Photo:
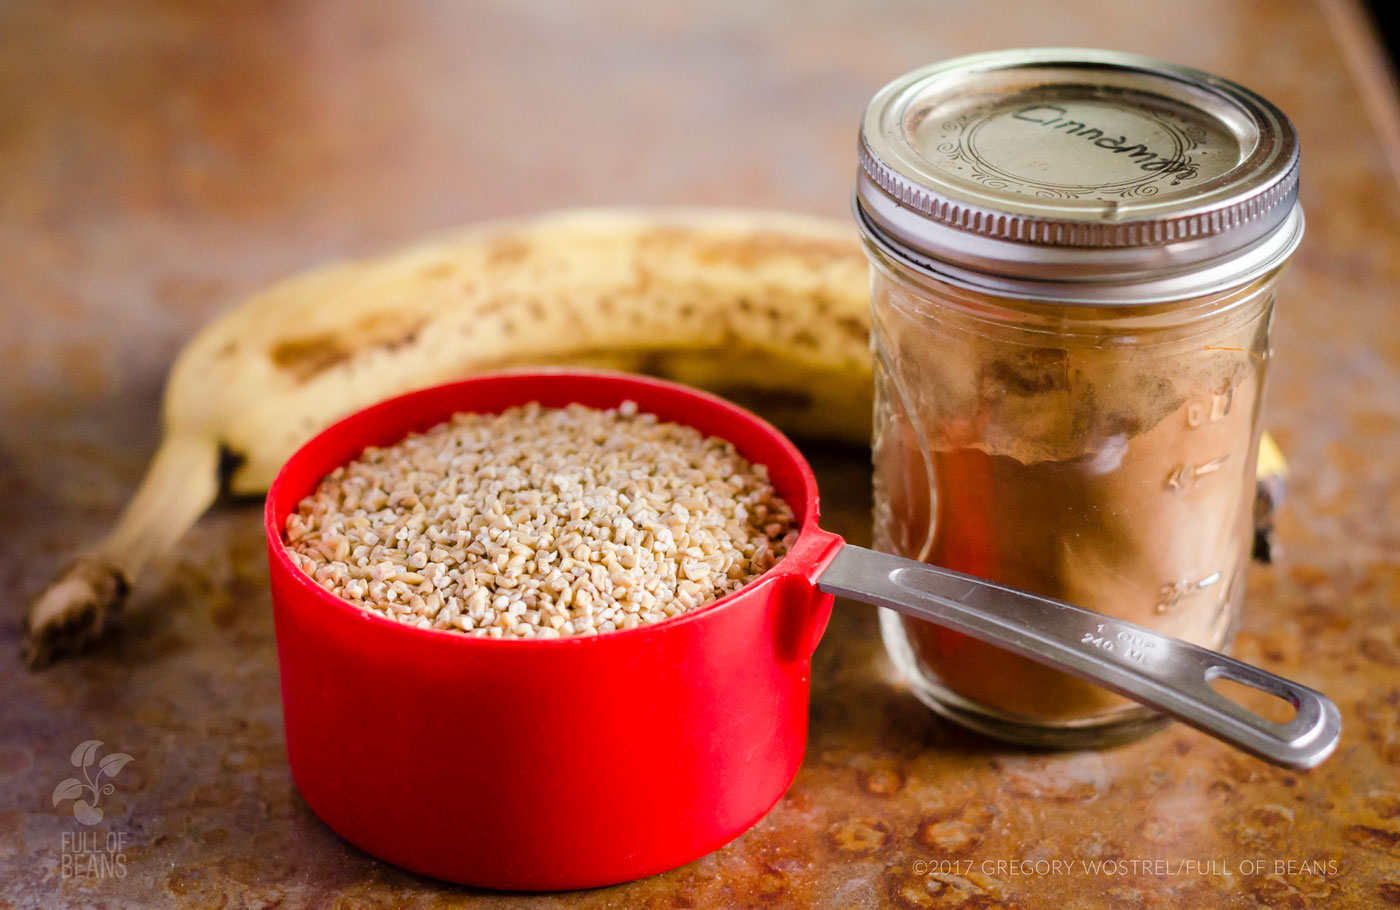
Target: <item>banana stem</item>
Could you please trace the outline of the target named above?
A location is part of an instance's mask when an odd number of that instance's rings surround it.
[[[24,624],[23,656],[32,668],[42,667],[61,655],[73,653],[101,635],[110,618],[120,609],[139,572],[150,559],[170,549],[216,499],[219,491],[219,448],[214,439],[183,436],[163,440],[137,492],[110,533],[61,572],[32,602]]]

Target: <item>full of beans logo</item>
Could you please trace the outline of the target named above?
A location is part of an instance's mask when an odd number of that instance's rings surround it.
[[[102,796],[112,793],[116,787],[105,779],[115,778],[134,757],[121,752],[112,752],[98,759],[98,753],[105,743],[98,740],[90,740],[80,743],[74,750],[71,757],[71,764],[80,770],[82,778],[70,777],[58,784],[53,792],[52,803],[55,807],[67,800],[73,800],[72,811],[75,818],[83,825],[93,826],[103,819],[105,813],[98,805]]]

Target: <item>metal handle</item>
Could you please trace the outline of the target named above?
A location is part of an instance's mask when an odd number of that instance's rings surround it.
[[[1322,693],[1221,654],[1129,622],[971,576],[847,544],[842,548],[817,580],[821,591],[881,606],[955,630],[1088,680],[1178,719],[1262,759],[1291,769],[1316,766],[1336,748],[1342,726],[1337,706]],[[1229,679],[1281,698],[1293,704],[1297,714],[1285,724],[1274,723],[1215,691],[1208,683],[1217,678]]]

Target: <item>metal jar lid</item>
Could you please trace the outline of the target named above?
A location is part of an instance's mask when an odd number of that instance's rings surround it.
[[[856,215],[869,242],[896,261],[955,284],[1022,298],[1103,304],[1163,301],[1207,294],[1249,281],[1282,265],[1302,237],[1304,217],[1297,202],[1299,155],[1296,133],[1282,111],[1247,88],[1200,71],[1124,53],[1073,49],[996,51],[948,60],[907,74],[879,90],[867,109],[860,134],[860,168],[855,195]]]

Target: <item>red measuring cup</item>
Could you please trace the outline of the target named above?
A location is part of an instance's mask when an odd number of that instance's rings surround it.
[[[676,867],[716,849],[747,830],[784,794],[798,770],[806,740],[810,660],[838,594],[893,608],[1033,657],[1151,705],[1269,760],[1295,767],[1314,765],[1334,748],[1340,727],[1336,706],[1319,693],[1231,659],[1126,622],[945,570],[856,547],[819,528],[816,479],[795,446],[771,425],[728,401],[683,386],[634,375],[589,371],[544,370],[486,375],[413,393],[362,410],[313,438],[289,460],[270,489],[265,514],[289,764],[297,787],[316,814],[347,840],[390,863],[436,878],[501,889],[548,890],[614,884]],[[658,416],[731,441],[750,461],[766,465],[776,489],[795,510],[800,530],[795,546],[769,572],[738,591],[675,619],[597,636],[543,640],[496,640],[406,626],[350,604],[325,590],[290,561],[282,535],[286,517],[326,474],[372,445],[386,446],[462,411],[497,412],[518,404],[616,406],[627,399]],[[1216,693],[1207,682],[1221,675],[1281,696],[1298,708],[1288,724],[1275,724]],[[1134,639],[1137,660],[1081,643],[1084,631],[1105,625]]]

